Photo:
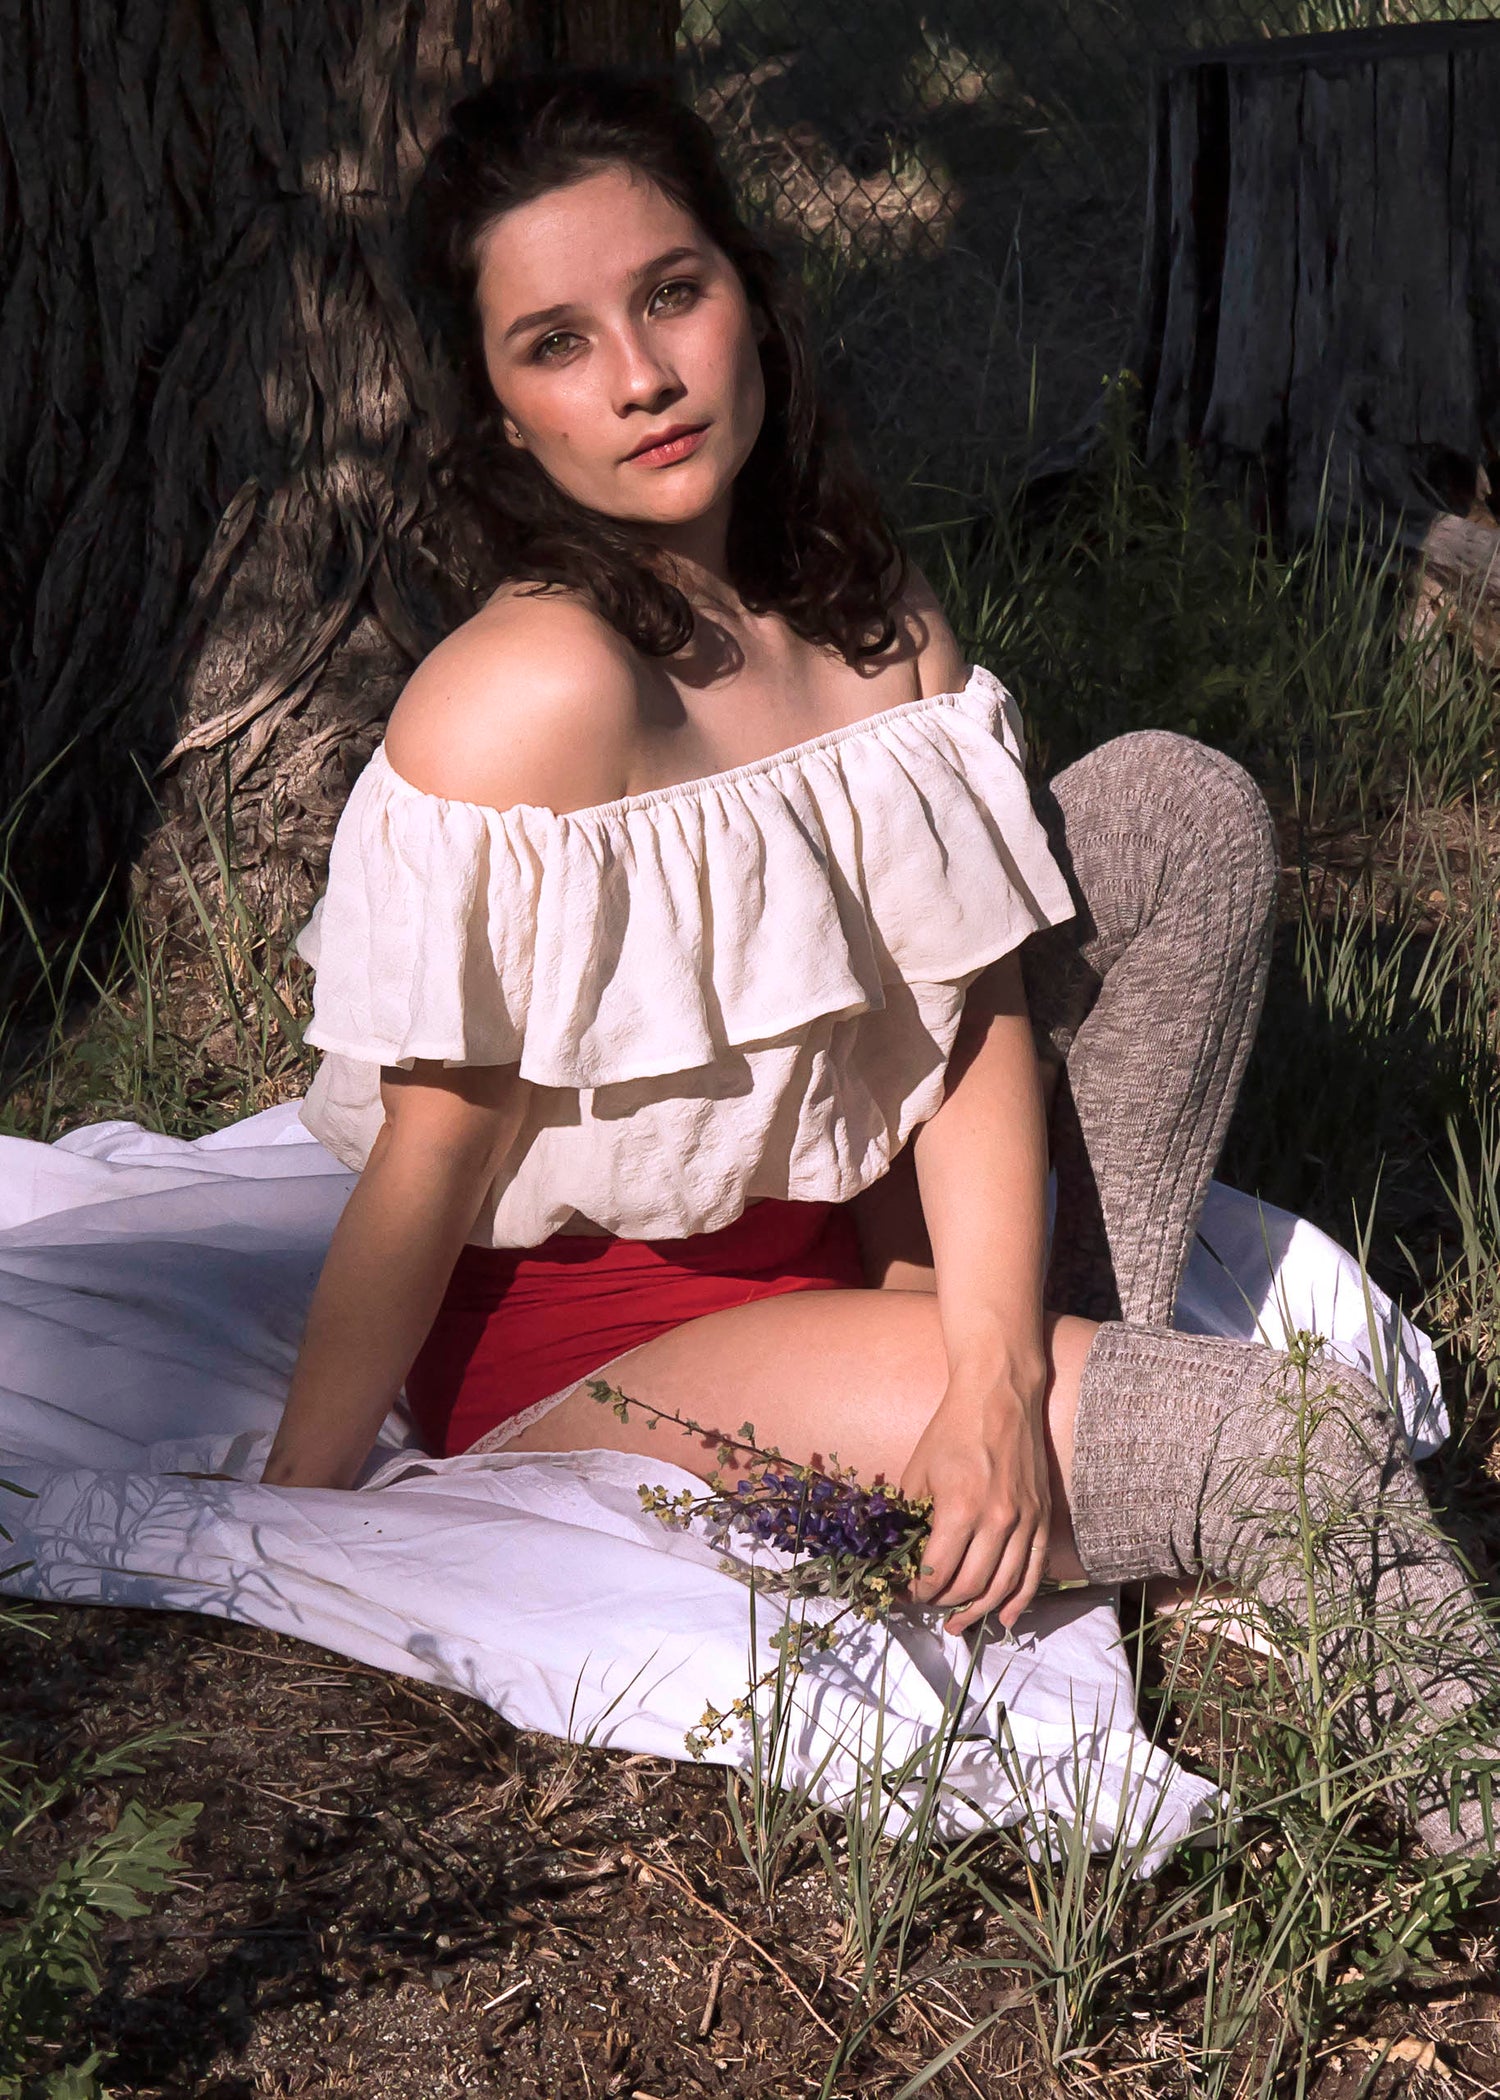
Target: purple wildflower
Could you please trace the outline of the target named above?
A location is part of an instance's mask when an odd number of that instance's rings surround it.
[[[931,1520],[931,1500],[909,1501],[894,1487],[864,1487],[847,1467],[793,1464],[777,1448],[760,1446],[748,1422],[734,1438],[684,1416],[631,1399],[601,1379],[588,1381],[594,1397],[626,1421],[634,1410],[717,1442],[722,1467],[749,1454],[747,1475],[731,1486],[714,1477],[702,1494],[642,1485],[641,1502],[667,1524],[680,1528],[702,1519],[719,1545],[734,1530],[795,1557],[793,1566],[776,1574],[776,1585],[788,1594],[835,1598],[868,1620],[882,1616],[906,1594],[920,1569]],[[829,1630],[821,1625],[805,1637],[822,1640]]]
[[[767,1466],[720,1497],[725,1521],[782,1550],[881,1561],[905,1548],[926,1525],[926,1515],[883,1490],[806,1469],[779,1469]]]

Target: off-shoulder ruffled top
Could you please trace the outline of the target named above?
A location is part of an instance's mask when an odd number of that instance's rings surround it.
[[[301,1119],[347,1166],[362,1167],[382,1122],[379,1069],[420,1060],[516,1066],[533,1085],[526,1122],[489,1191],[470,1241],[509,1248],[539,1244],[577,1212],[621,1237],[673,1239],[725,1226],[758,1198],[845,1201],[879,1178],[915,1128],[937,1110],[966,989],[981,969],[1075,909],[1026,791],[1019,711],[997,678],[976,666],[962,691],[917,699],[725,772],[561,814],[527,803],[502,810],[416,790],[377,748],[355,783],[334,835],[328,883],[297,943],[316,974],[308,1041],[324,1053]]]

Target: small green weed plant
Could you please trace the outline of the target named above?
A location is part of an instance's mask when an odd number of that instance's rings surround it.
[[[202,1809],[196,1802],[151,1811],[132,1800],[125,1802],[112,1828],[85,1841],[49,1870],[38,1886],[21,1871],[20,1856],[30,1834],[76,1797],[142,1773],[149,1755],[177,1737],[171,1730],[143,1735],[112,1750],[86,1750],[49,1775],[0,1749],[0,2100],[109,2100],[100,2080],[106,2052],[95,2049],[78,2058],[73,2044],[80,2009],[100,1987],[97,1952],[108,1925],[145,1914],[173,1886],[181,1863],[180,1848]],[[24,1615],[0,1605],[0,1646],[12,1649],[40,1632]],[[0,1478],[0,1492],[26,1492]],[[10,1563],[0,1574],[15,1575],[25,1563]],[[0,1523],[0,1541],[13,1535]]]

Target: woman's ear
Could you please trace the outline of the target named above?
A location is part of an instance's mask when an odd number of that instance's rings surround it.
[[[764,308],[758,304],[752,305],[752,333],[757,344],[763,344],[767,339],[771,331],[770,320]]]
[[[517,425],[507,416],[502,416],[502,427],[505,438],[510,445],[518,449],[526,449],[524,440]]]

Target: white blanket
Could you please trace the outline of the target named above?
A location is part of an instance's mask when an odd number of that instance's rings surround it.
[[[283,1631],[370,1663],[471,1693],[523,1728],[677,1758],[708,1703],[725,1710],[767,1664],[781,1607],[760,1594],[752,1662],[750,1590],[701,1536],[668,1531],[638,1506],[638,1483],[694,1484],[670,1463],[602,1452],[427,1458],[400,1407],[391,1413],[356,1491],[268,1488],[258,1484],[321,1259],[354,1177],[309,1136],[291,1102],[189,1143],[120,1122],[98,1123],[48,1145],[0,1137],[0,1474],[36,1498],[0,1493],[7,1591],[32,1599],[198,1611]],[[835,1806],[869,1783],[871,1770],[943,1761],[943,1829],[1052,1811],[1088,1821],[1096,1847],[1125,1836],[1146,1872],[1215,1812],[1215,1789],[1148,1745],[1138,1725],[1111,1592],[1090,1589],[1045,1599],[1007,1640],[954,1641],[915,1617],[849,1631],[795,1683],[782,1778]],[[1177,1312],[1184,1328],[1276,1340],[1304,1327],[1386,1382],[1419,1455],[1447,1436],[1431,1346],[1315,1227],[1214,1184]],[[745,1768],[751,1752],[744,1727],[710,1756]],[[188,1470],[232,1472],[228,1482],[173,1477]]]

